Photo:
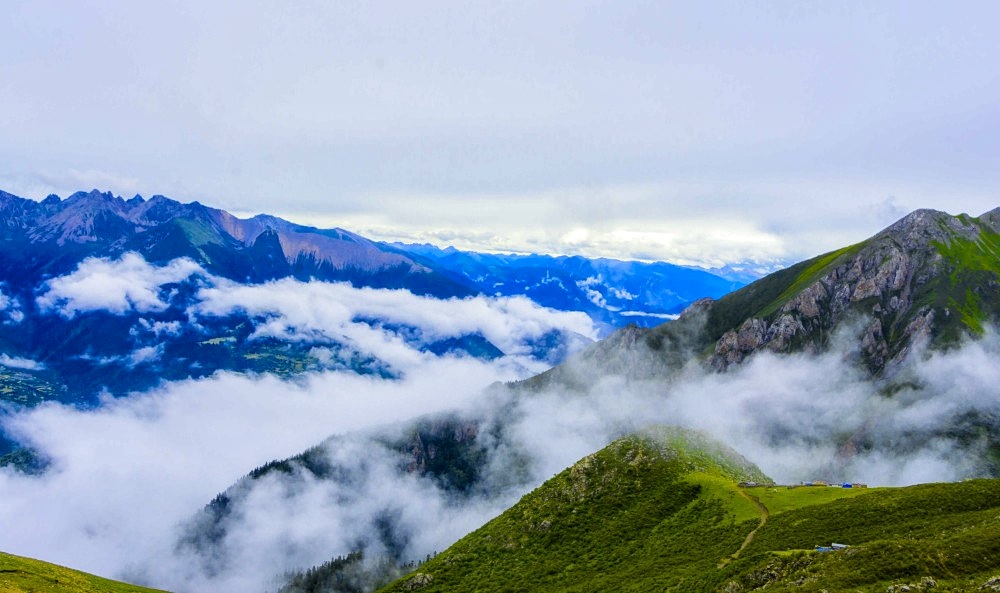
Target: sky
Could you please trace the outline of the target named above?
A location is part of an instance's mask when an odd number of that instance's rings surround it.
[[[96,188],[125,196],[162,194],[184,202],[195,200],[245,216],[265,212],[319,227],[342,227],[375,239],[453,245],[466,249],[587,255],[711,266],[747,261],[795,261],[864,239],[914,208],[926,207],[978,215],[999,205],[1000,39],[994,34],[1000,6],[990,2],[483,2],[169,2],[7,0],[0,32],[0,189],[32,199]]]

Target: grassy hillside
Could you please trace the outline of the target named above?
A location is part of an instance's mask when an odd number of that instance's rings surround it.
[[[5,593],[156,593],[156,590],[110,580],[45,562],[7,554],[0,552],[0,592]]]
[[[509,510],[382,591],[684,591],[816,591],[1000,591],[1000,479],[896,488],[849,489],[830,487],[738,486],[738,480],[767,480],[751,466],[718,445],[677,433],[624,438],[557,475]],[[817,552],[814,547],[836,542],[851,546],[838,552]]]
[[[555,476],[503,514],[420,567],[418,571],[389,586],[386,591],[406,591],[418,586],[427,591],[577,591],[622,590],[634,585],[661,590],[695,580],[741,546],[760,519],[752,501],[738,494],[734,483],[746,479],[767,479],[754,467],[735,454],[692,433],[673,432],[624,438]]]

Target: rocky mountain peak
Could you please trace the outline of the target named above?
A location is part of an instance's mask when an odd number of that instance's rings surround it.
[[[772,298],[717,340],[710,364],[721,371],[762,349],[777,352],[805,351],[816,352],[828,348],[833,333],[850,322],[860,326],[859,355],[871,372],[878,374],[897,366],[917,342],[935,340],[940,343],[958,339],[961,334],[982,332],[982,323],[993,315],[994,298],[988,294],[990,283],[1000,286],[998,252],[985,235],[1000,218],[1000,208],[975,219],[965,214],[954,216],[936,210],[922,209],[908,215],[866,241],[807,261],[744,289],[750,295],[770,294]],[[739,291],[726,299],[756,301]]]
[[[977,220],[989,227],[994,232],[1000,233],[1000,206],[983,214],[978,217]]]
[[[970,238],[978,233],[978,228],[970,217],[963,215],[953,216],[945,212],[929,209],[919,209],[905,216],[875,236],[873,240],[887,238],[896,242],[905,250],[921,249],[934,241],[941,242],[949,242],[954,235]]]

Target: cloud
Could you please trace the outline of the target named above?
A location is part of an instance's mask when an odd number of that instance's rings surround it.
[[[497,347],[507,356],[504,363],[539,372],[544,362],[576,349],[598,337],[592,321],[583,313],[557,311],[541,307],[525,297],[473,297],[445,300],[415,295],[405,290],[356,288],[349,284],[287,279],[249,286],[211,275],[190,259],[178,258],[161,267],[149,264],[137,253],[127,253],[117,260],[90,258],[81,263],[74,272],[47,281],[37,301],[40,311],[57,313],[69,319],[82,312],[102,311],[117,315],[141,314],[131,329],[130,340],[136,343],[133,351],[102,358],[106,362],[125,362],[129,367],[159,359],[164,341],[180,335],[183,329],[176,316],[182,315],[197,329],[232,315],[246,316],[254,329],[249,339],[276,338],[282,341],[336,343],[355,353],[376,357],[399,373],[420,365],[432,355],[424,350],[444,340],[479,336]],[[198,287],[193,296],[182,295],[172,285],[195,278]],[[561,346],[556,354],[542,350],[538,344],[549,343],[555,334]],[[154,316],[168,311],[174,319],[164,321]]]
[[[943,13],[930,6],[907,7],[910,18],[900,23],[898,5],[789,10],[766,3],[721,11],[697,4],[656,3],[634,6],[475,5],[456,11],[340,4],[288,9],[262,4],[233,12],[187,0],[160,6],[109,3],[100,10],[21,2],[0,37],[0,52],[8,57],[2,124],[19,143],[0,148],[1,178],[33,197],[103,186],[120,193],[168,194],[231,209],[272,213],[276,206],[300,221],[319,220],[388,238],[421,237],[484,249],[668,259],[715,265],[741,257],[801,258],[863,239],[900,208],[935,207],[981,212],[996,206],[995,134],[1000,87],[982,76],[1000,48],[988,26],[994,6]],[[698,237],[686,230],[692,203],[700,203],[728,233]],[[592,233],[586,241],[561,240],[578,228]],[[655,239],[644,250],[637,232]]]
[[[289,279],[258,285],[243,285],[217,280],[215,286],[203,288],[198,294],[199,301],[190,311],[198,317],[225,316],[237,311],[266,319],[257,326],[255,335],[279,337],[285,339],[314,339],[318,335],[331,339],[345,339],[362,352],[374,354],[402,371],[422,363],[425,357],[403,339],[407,332],[391,330],[400,325],[413,328],[420,343],[427,344],[439,340],[479,334],[510,356],[530,359],[533,355],[531,343],[554,331],[563,331],[590,339],[596,339],[594,324],[584,313],[560,312],[541,307],[524,297],[474,297],[444,300],[414,295],[408,291],[364,288],[359,289],[343,283],[303,282]]]
[[[689,368],[683,377],[669,382],[629,382],[615,376],[596,379],[588,396],[555,392],[524,402],[524,435],[550,435],[551,443],[532,443],[532,450],[556,450],[558,442],[581,442],[576,451],[594,445],[593,434],[605,440],[615,434],[640,428],[645,423],[678,424],[706,431],[741,452],[779,482],[790,483],[818,478],[892,485],[964,479],[990,471],[982,435],[971,428],[978,423],[1000,427],[1000,378],[990,361],[1000,354],[1000,339],[995,333],[953,351],[914,354],[905,370],[895,380],[901,387],[889,396],[887,386],[875,382],[844,359],[844,352],[835,350],[822,356],[758,354],[741,367],[724,374],[707,373]]]
[[[208,379],[175,383],[144,394],[106,400],[92,411],[51,404],[5,416],[4,427],[53,462],[47,474],[31,477],[0,469],[0,549],[174,590],[231,592],[275,588],[275,578],[286,570],[303,569],[366,544],[374,554],[388,543],[378,536],[379,525],[391,523],[402,557],[414,559],[441,550],[565,467],[621,435],[654,424],[676,424],[704,430],[737,449],[779,482],[827,479],[886,485],[960,479],[988,472],[987,438],[977,428],[1000,426],[1000,369],[991,363],[1000,355],[1000,338],[995,332],[945,352],[914,352],[890,389],[852,367],[847,337],[824,356],[759,354],[723,375],[692,366],[668,380],[644,381],[614,375],[590,377],[581,388],[526,395],[487,385],[523,377],[545,367],[539,362],[512,364],[508,357],[491,362],[416,352],[390,325],[403,323],[433,339],[475,331],[512,348],[552,328],[587,329],[577,317],[556,315],[521,299],[435,300],[398,291],[356,290],[346,285],[281,281],[249,287],[208,278],[191,305],[191,316],[202,320],[240,310],[254,318],[259,334],[284,336],[339,335],[406,370],[398,381],[338,372],[309,373],[294,381],[220,374]],[[417,417],[446,412],[481,421],[476,443],[484,448],[482,487],[460,497],[430,479],[399,472],[402,460],[383,443],[400,437]],[[245,496],[234,503],[224,536],[208,553],[179,545],[183,526],[214,496],[266,461],[292,456],[332,436],[325,453],[343,481],[320,480],[300,469],[242,485]],[[159,301],[159,271],[131,275]],[[328,349],[316,348],[316,357],[336,355]]]
[[[258,586],[285,569],[277,557],[269,561],[260,554],[309,533],[332,529],[349,515],[323,514],[333,503],[328,500],[314,509],[291,504],[311,500],[308,492],[277,509],[295,519],[282,525],[281,516],[249,515],[245,529],[264,529],[268,523],[254,527],[253,518],[271,522],[271,532],[257,535],[257,546],[247,549],[244,558],[216,582],[203,573],[188,574],[187,559],[174,555],[177,526],[247,471],[265,461],[294,455],[335,433],[351,433],[441,410],[472,405],[487,383],[515,379],[508,367],[449,357],[427,361],[401,382],[343,373],[316,374],[294,383],[267,377],[253,379],[223,374],[205,380],[176,383],[150,393],[104,401],[98,409],[83,411],[52,403],[4,419],[5,428],[53,461],[50,471],[36,478],[0,468],[0,494],[6,502],[0,509],[0,549],[64,564],[105,575],[142,575],[174,590],[218,590],[245,591],[243,578]],[[382,490],[379,500],[403,501],[413,487],[426,487],[399,476],[399,487]],[[325,560],[329,548],[314,546],[300,556],[311,562]],[[241,585],[219,590],[216,586],[231,582]],[[267,501],[271,495],[261,490],[257,497]],[[296,545],[307,547],[310,542],[306,537]],[[377,503],[358,499],[359,506]],[[420,513],[414,506],[405,513]]]
[[[73,318],[79,312],[101,310],[121,315],[133,312],[145,313],[162,311],[168,308],[167,295],[161,293],[164,285],[181,282],[194,275],[206,272],[192,260],[184,258],[176,259],[162,267],[149,264],[137,253],[129,252],[117,260],[98,258],[89,258],[80,263],[76,270],[70,274],[54,278],[48,281],[42,293],[36,300],[41,311],[55,311],[69,319]]]
[[[0,318],[6,317],[5,323],[12,324],[20,323],[24,318],[24,314],[21,308],[21,304],[19,299],[8,295],[0,288]],[[3,283],[0,283],[1,288]]]
[[[20,357],[12,357],[6,354],[0,354],[0,365],[12,368],[26,370],[42,370],[45,368],[44,364],[34,360]]]

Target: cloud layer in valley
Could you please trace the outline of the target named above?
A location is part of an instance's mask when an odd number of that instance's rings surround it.
[[[408,364],[404,378],[393,380],[334,372],[314,373],[292,382],[219,374],[209,379],[176,383],[85,411],[52,404],[7,417],[6,427],[52,461],[50,471],[38,477],[0,470],[1,549],[175,590],[236,592],[273,589],[281,573],[317,564],[367,543],[371,552],[379,549],[378,525],[392,523],[403,558],[419,559],[446,546],[517,500],[522,493],[618,436],[654,423],[677,424],[706,431],[732,446],[781,483],[818,478],[888,485],[959,479],[983,473],[987,440],[969,420],[994,428],[1000,415],[1000,371],[990,362],[1000,355],[1000,338],[991,331],[983,338],[946,352],[914,353],[891,395],[852,366],[842,350],[819,356],[762,354],[723,375],[692,366],[670,381],[630,381],[618,376],[594,377],[588,389],[516,395],[488,384],[524,376],[526,368],[451,356],[401,359],[390,341],[365,342],[376,354]],[[442,333],[468,330],[467,319],[499,314],[486,303],[473,300],[427,303],[415,297],[377,291],[338,292],[317,284],[233,286],[218,282],[203,289],[197,316],[220,314],[238,307],[268,315],[275,321],[261,330],[284,336],[344,329],[339,323],[356,315],[393,316],[404,307],[413,309],[420,325]],[[502,433],[484,431],[477,437],[487,449],[483,478],[508,487],[457,497],[430,479],[399,472],[400,457],[372,440],[373,435],[398,434],[415,418],[448,411],[504,425]],[[207,502],[253,468],[269,460],[294,455],[334,434],[326,455],[350,478],[346,483],[319,479],[301,470],[274,474],[250,484],[229,518],[224,539],[204,555],[178,544],[188,523]],[[495,327],[477,326],[500,342],[514,339],[526,326],[498,323]],[[510,318],[545,314],[518,309],[515,301]],[[61,303],[73,302],[70,293],[58,292]],[[156,274],[135,276],[155,285]],[[53,284],[60,292],[78,283]],[[352,312],[338,314],[337,302]]]
[[[521,365],[523,372],[540,372],[556,353],[542,352],[534,345],[556,331],[563,336],[561,356],[596,338],[597,330],[585,314],[544,309],[525,297],[474,297],[444,300],[416,295],[404,290],[355,288],[349,284],[284,279],[258,285],[244,285],[211,275],[190,259],[178,258],[161,267],[149,263],[136,253],[127,253],[118,259],[88,258],[74,272],[48,280],[35,301],[42,313],[60,315],[69,320],[82,312],[101,311],[117,315],[141,315],[131,333],[144,339],[132,356],[138,362],[156,358],[157,340],[181,330],[181,321],[144,318],[172,307],[183,315],[190,327],[236,314],[247,315],[255,324],[250,340],[271,337],[288,342],[334,341],[361,355],[374,356],[397,371],[406,371],[433,357],[421,348],[437,341],[466,336],[481,336],[504,352],[504,364]],[[192,290],[180,290],[185,282]]]

